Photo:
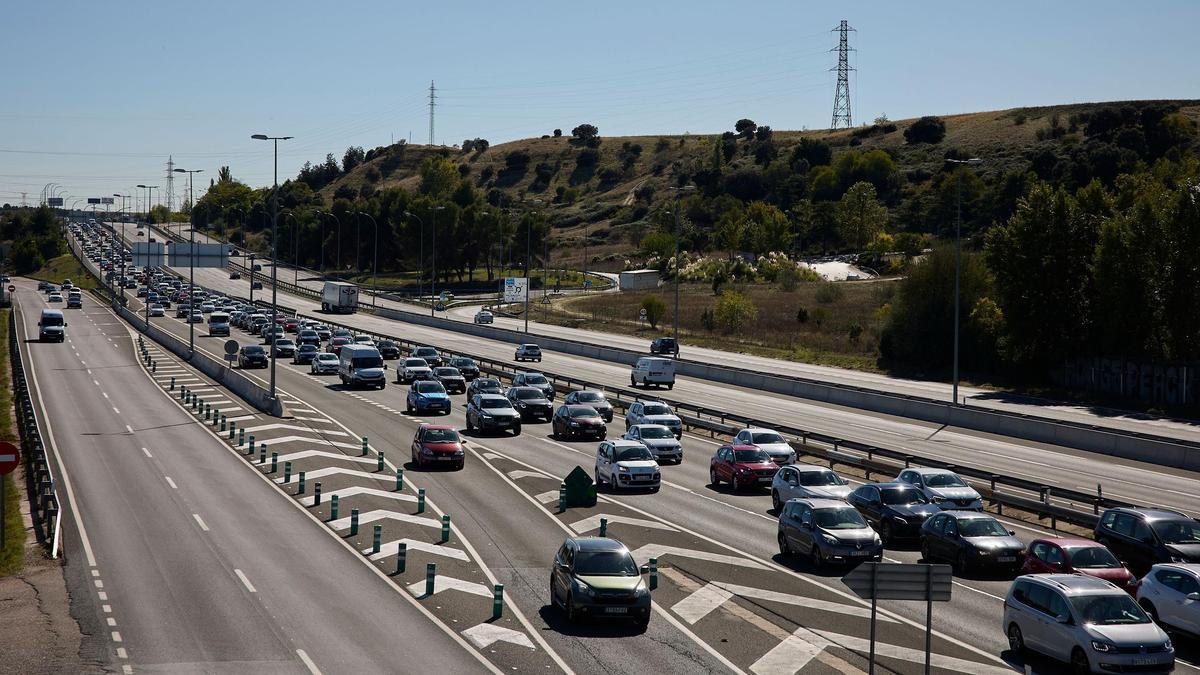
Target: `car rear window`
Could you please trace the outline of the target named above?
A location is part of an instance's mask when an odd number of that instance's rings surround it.
[[[663,405],[645,405],[642,412],[647,415],[667,415],[671,414],[669,409]]]
[[[480,407],[489,409],[498,408],[509,408],[510,406],[507,400],[499,399],[482,399],[480,402]]]

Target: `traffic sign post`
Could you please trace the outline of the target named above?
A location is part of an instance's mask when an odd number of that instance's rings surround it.
[[[5,503],[6,499],[5,488],[6,482],[2,477],[11,473],[19,466],[20,452],[18,447],[8,442],[0,442],[0,550],[4,549],[6,536],[5,519]]]
[[[952,586],[952,572],[949,565],[939,564],[899,564],[868,562],[860,565],[841,579],[860,598],[871,600],[869,673],[873,675],[875,663],[877,600],[882,599],[922,601],[927,602],[925,646],[925,675],[930,674],[932,613],[933,602],[945,602],[951,600]]]

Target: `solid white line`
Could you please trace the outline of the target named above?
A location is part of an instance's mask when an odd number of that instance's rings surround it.
[[[152,454],[150,452],[147,448],[143,447],[144,448],[141,448],[143,452],[148,458],[152,458]]]
[[[255,593],[257,592],[254,586],[250,582],[244,573],[239,569],[234,569],[235,574],[241,581],[250,593]]]
[[[120,414],[120,412],[118,408],[114,407],[112,408],[115,414]]]
[[[170,487],[174,489],[178,489],[177,486],[170,476],[166,476],[165,478],[166,482],[170,485]]]
[[[117,652],[117,656],[122,659],[127,659],[128,657],[126,650],[122,646],[116,650]]]
[[[102,391],[102,394],[104,398],[108,399],[110,398],[108,394],[107,393]]]
[[[125,426],[127,430],[128,433],[133,433],[133,430],[131,426],[127,424]]]
[[[321,672],[303,649],[297,649],[296,652],[299,657],[304,664],[313,675],[321,675]]]
[[[202,530],[206,532],[209,531],[209,527],[205,523],[199,514],[194,513],[193,516],[199,525]]]

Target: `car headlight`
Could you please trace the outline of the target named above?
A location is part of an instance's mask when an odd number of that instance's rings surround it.
[[[1164,643],[1164,651],[1169,652],[1173,651],[1173,646],[1171,641],[1168,637]]]
[[[493,415],[485,410],[480,410],[479,413],[481,417],[488,418],[490,419]]]
[[[621,473],[629,473],[629,468],[624,466],[618,466],[618,471]]]
[[[822,537],[825,542],[831,545],[835,545],[839,544],[839,540],[836,538],[828,534],[822,534]]]
[[[947,501],[946,497],[938,496],[931,497],[931,501],[936,504],[940,504]]]
[[[881,545],[882,541],[879,535],[878,534],[874,534],[873,539],[873,544],[876,545]]]
[[[580,423],[576,421],[572,421],[568,424],[571,425],[569,426],[576,427],[580,426]]]
[[[586,595],[593,598],[597,596],[595,592],[587,583],[577,579],[576,578],[575,582],[579,590]]]
[[[1105,653],[1115,650],[1115,645],[1109,642],[1100,640],[1091,640],[1091,646],[1095,651]]]
[[[520,400],[517,404],[518,407],[523,409],[527,407],[527,406],[524,402],[520,402]]]

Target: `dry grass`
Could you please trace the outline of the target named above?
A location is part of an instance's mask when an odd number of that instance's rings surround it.
[[[69,278],[74,284],[86,290],[91,290],[97,287],[97,282],[90,274],[86,272],[79,262],[72,254],[68,253],[51,259],[40,269],[30,275],[31,278],[48,281],[58,284]]]
[[[5,520],[0,525],[6,533],[4,549],[0,549],[0,577],[8,576],[19,572],[23,566],[24,554],[24,531],[20,510],[21,491],[17,487],[15,473],[0,477],[5,483],[4,488],[5,502],[4,506]],[[8,338],[9,324],[11,320],[11,309],[0,310],[0,440],[14,442],[18,441],[14,429],[13,404],[13,390],[10,378],[10,346]]]

